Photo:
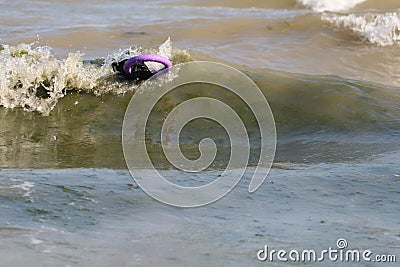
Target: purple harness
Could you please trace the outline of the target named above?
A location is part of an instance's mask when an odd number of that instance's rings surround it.
[[[142,64],[148,61],[152,62],[156,62],[160,63],[164,65],[164,68],[161,69],[150,73],[154,75],[163,70],[168,69],[172,67],[172,64],[168,59],[158,55],[152,54],[142,54],[144,55],[139,55],[131,58],[126,61],[123,66],[123,71],[129,76],[133,75],[132,70],[133,65]]]

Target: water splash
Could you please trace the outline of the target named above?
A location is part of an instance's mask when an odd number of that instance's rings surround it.
[[[52,47],[42,46],[35,47],[35,44],[4,45],[0,46],[0,106],[7,108],[22,108],[26,111],[36,111],[44,115],[48,115],[58,102],[67,92],[72,90],[100,95],[108,93],[121,94],[136,89],[137,85],[118,78],[113,71],[111,66],[113,62],[120,61],[144,53],[157,53],[177,63],[191,59],[189,54],[185,51],[173,47],[170,38],[158,48],[130,47],[113,52],[102,59],[92,60],[83,60],[83,54],[78,52],[69,54],[63,59],[58,59],[52,52]]]

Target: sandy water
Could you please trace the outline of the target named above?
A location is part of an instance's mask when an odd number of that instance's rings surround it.
[[[153,266],[262,266],[266,264],[281,266],[283,262],[261,263],[255,254],[266,245],[274,249],[325,249],[335,246],[338,238],[345,238],[352,249],[370,249],[376,254],[394,254],[400,257],[400,208],[400,157],[399,153],[400,119],[399,99],[400,21],[397,1],[169,1],[158,0],[145,2],[133,1],[0,1],[0,43],[4,45],[0,53],[0,126],[0,257],[1,266]],[[136,87],[124,81],[115,80],[109,66],[99,67],[81,63],[85,59],[105,58],[109,60],[124,57],[127,50],[132,54],[151,52],[162,54],[177,63],[200,59],[224,62],[243,71],[254,80],[268,99],[276,120],[278,143],[274,166],[266,182],[256,194],[248,194],[246,190],[252,168],[236,189],[221,201],[199,209],[179,209],[166,206],[151,199],[135,186],[126,168],[121,148],[121,128],[125,109]],[[230,153],[225,133],[214,125],[198,123],[184,130],[182,140],[186,154],[196,158],[198,142],[209,132],[216,141],[220,152],[214,165],[202,175],[194,176],[171,169],[159,155],[159,129],[151,128],[149,146],[157,165],[168,177],[191,184],[216,178]],[[217,95],[243,114],[252,135],[252,144],[257,149],[259,136],[253,117],[244,111],[239,100],[215,89]],[[172,94],[168,102],[159,105],[166,110],[183,99],[210,92],[208,87]],[[52,94],[47,100],[36,99],[35,92],[41,83],[47,85]],[[324,263],[305,263],[301,265],[334,265],[328,261]],[[256,149],[252,153],[251,166],[258,155]],[[152,123],[156,124],[164,117],[156,115]],[[376,266],[365,262],[361,266]]]

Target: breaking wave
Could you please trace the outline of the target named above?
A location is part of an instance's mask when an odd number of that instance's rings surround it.
[[[0,106],[11,109],[20,107],[27,111],[36,111],[47,116],[55,106],[60,98],[64,97],[70,90],[92,93],[99,95],[110,93],[121,94],[135,89],[137,85],[125,80],[119,79],[112,70],[112,63],[143,53],[156,53],[178,63],[191,59],[186,51],[173,47],[169,38],[167,41],[157,48],[130,47],[113,52],[104,58],[93,60],[84,60],[82,53],[69,53],[64,59],[58,59],[52,52],[52,48],[47,46],[34,46],[34,44],[4,45],[0,46]]]
[[[399,12],[390,12],[382,13],[366,12],[366,13],[343,15],[326,13],[321,16],[321,20],[328,22],[336,28],[340,30],[341,29],[347,30],[359,37],[361,39],[380,46],[385,46],[400,45],[400,19]]]

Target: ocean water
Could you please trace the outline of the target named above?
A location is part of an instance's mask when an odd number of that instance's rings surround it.
[[[119,1],[94,0],[90,1],[0,1],[0,266],[263,266],[302,265],[397,266],[396,263],[354,262],[261,262],[256,253],[266,245],[271,249],[298,250],[336,248],[337,239],[345,238],[350,249],[371,249],[375,255],[395,255],[400,259],[400,4],[394,0],[381,1],[375,0],[193,1],[189,0]],[[222,127],[205,120],[195,121],[183,129],[180,144],[184,154],[193,159],[199,157],[198,143],[205,137],[213,138],[218,148],[217,158],[208,169],[199,174],[187,173],[174,169],[160,153],[160,125],[169,111],[184,100],[199,96],[215,96],[239,112],[248,130],[252,149],[248,169],[244,178],[232,192],[218,202],[195,209],[174,208],[160,203],[147,196],[132,180],[124,160],[121,139],[125,111],[138,86],[116,76],[111,67],[111,63],[142,53],[156,53],[168,58],[175,64],[203,60],[225,63],[245,73],[259,86],[269,103],[275,119],[277,134],[277,151],[269,177],[257,192],[249,195],[247,187],[260,152],[260,133],[254,116],[241,101],[220,88],[207,85],[183,88],[159,103],[149,122],[147,146],[154,164],[168,179],[191,185],[217,178],[225,168],[230,154],[229,138]]]

